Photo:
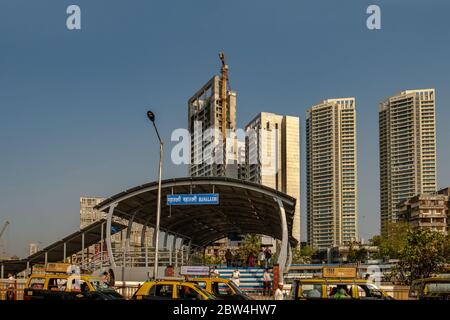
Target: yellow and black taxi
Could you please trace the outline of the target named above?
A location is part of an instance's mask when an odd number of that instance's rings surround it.
[[[71,269],[71,264],[57,263],[49,263],[47,266],[41,267],[28,278],[24,291],[24,300],[112,300],[123,299],[122,296],[100,278],[85,274],[78,274],[67,272]]]
[[[154,281],[146,281],[140,286],[131,299],[134,300],[214,300],[217,298],[205,290],[195,283],[178,280],[158,280]]]
[[[243,292],[236,286],[234,282],[229,279],[222,278],[218,277],[198,277],[189,279],[189,281],[195,283],[202,288],[216,297],[221,300],[253,300],[248,295]]]
[[[294,281],[291,287],[291,294],[290,298],[294,300],[331,299],[350,299],[373,300],[389,300],[393,299],[369,280],[359,279],[357,277],[356,268],[343,268],[336,267],[332,268],[324,268],[322,278],[310,279],[298,279]]]
[[[413,300],[450,300],[450,277],[444,277],[433,277],[420,279],[413,281],[410,287],[409,294],[409,298]]]

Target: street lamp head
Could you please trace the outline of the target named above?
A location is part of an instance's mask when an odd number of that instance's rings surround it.
[[[155,116],[153,112],[151,111],[147,111],[147,117],[148,117],[150,121],[154,122],[155,120]]]

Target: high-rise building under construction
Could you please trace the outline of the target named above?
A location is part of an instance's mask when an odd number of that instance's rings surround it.
[[[229,89],[228,78],[228,67],[225,62],[223,54],[221,54],[222,64],[221,76],[214,76],[188,100],[188,126],[191,137],[191,161],[189,167],[189,176],[225,176],[234,178],[238,178],[237,153],[237,143],[233,138],[236,128],[236,93]]]

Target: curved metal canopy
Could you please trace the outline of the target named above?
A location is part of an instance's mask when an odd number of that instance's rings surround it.
[[[191,245],[203,247],[215,241],[233,234],[258,234],[270,236],[282,240],[282,225],[278,200],[282,203],[285,213],[290,243],[294,245],[298,242],[292,235],[292,228],[296,199],[276,190],[257,184],[235,179],[220,177],[189,177],[164,180],[162,182],[161,230],[166,232],[191,241]],[[107,212],[110,206],[117,204],[114,210],[114,216],[130,220],[134,216],[133,221],[145,225],[154,226],[156,222],[157,198],[158,182],[152,182],[128,190],[113,196],[99,204],[96,209]],[[168,194],[189,194],[192,193],[219,193],[219,205],[190,205],[168,206],[166,199]]]

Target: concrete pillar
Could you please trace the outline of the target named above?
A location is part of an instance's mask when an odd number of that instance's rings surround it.
[[[105,224],[104,221],[101,225],[101,233],[100,250],[100,268],[103,269],[103,257],[104,239],[104,228]]]
[[[114,210],[118,204],[119,203],[113,203],[109,208],[108,214],[107,217],[106,236],[106,240],[107,246],[108,257],[110,261],[110,265],[113,269],[116,265],[113,254],[112,248],[111,233],[112,219],[114,211]]]
[[[68,243],[64,242],[63,247],[63,260],[64,264],[66,262],[67,248],[66,244]]]
[[[164,234],[163,243],[163,247],[164,249],[168,249],[168,239],[169,235],[167,231],[165,231]]]
[[[143,225],[143,227],[141,233],[141,250],[144,250],[145,262],[145,267],[148,267],[148,245],[146,239],[147,226],[150,221],[150,216],[145,222]]]
[[[275,196],[274,200],[278,203],[281,223],[282,233],[282,237],[281,241],[280,250],[277,263],[278,263],[279,267],[280,282],[284,282],[283,279],[287,260],[288,250],[288,243],[289,241],[288,236],[288,232],[287,221],[283,204],[281,200]]]
[[[82,262],[81,266],[83,267],[85,262],[85,234],[83,231],[82,236]]]

